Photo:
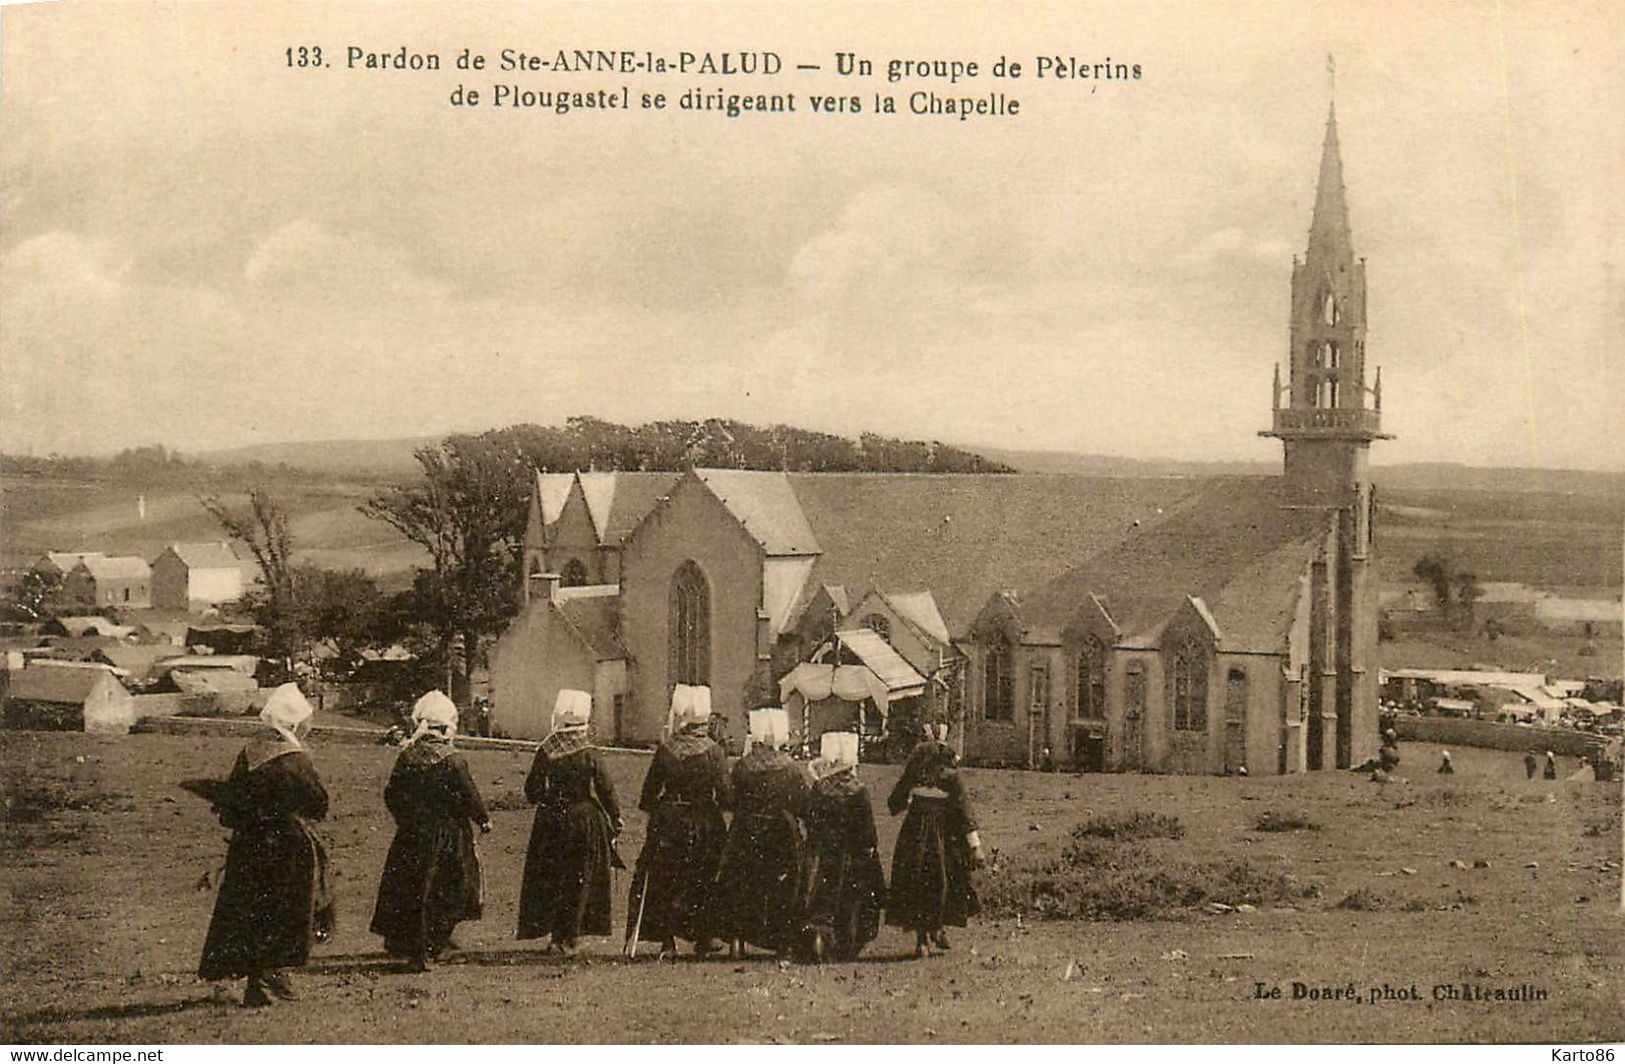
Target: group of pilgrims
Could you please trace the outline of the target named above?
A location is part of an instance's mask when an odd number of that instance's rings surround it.
[[[680,685],[673,692],[666,734],[647,769],[637,807],[648,818],[645,841],[632,869],[623,951],[632,958],[645,942],[670,959],[685,941],[697,956],[763,950],[779,958],[818,962],[854,960],[885,923],[915,932],[915,957],[950,948],[945,927],[961,926],[980,909],[970,872],[984,863],[977,825],[944,728],[937,727],[915,747],[887,801],[890,814],[904,816],[886,885],[869,793],[858,776],[858,735],[844,731],[821,735],[819,757],[809,764],[791,757],[788,714],[777,707],[751,711],[746,752],[733,763],[712,735],[709,688]],[[312,944],[332,937],[334,923],[326,847],[311,825],[327,816],[328,797],[305,745],[313,709],[294,684],[275,690],[260,716],[275,734],[247,743],[215,798],[215,810],[232,835],[199,970],[205,980],[247,979],[244,1005],[263,1006],[295,995],[288,970],[306,964]],[[482,873],[473,833],[490,833],[491,819],[465,760],[455,747],[458,708],[441,692],[429,692],[413,707],[413,732],[395,762],[382,797],[397,826],[382,872],[370,929],[408,970],[422,971],[452,949],[454,927],[483,913]],[[592,701],[586,692],[562,690],[523,787],[535,808],[518,904],[518,939],[549,939],[549,951],[573,957],[585,937],[612,935],[612,869],[624,868],[615,845],[625,823],[610,775],[590,736]]]

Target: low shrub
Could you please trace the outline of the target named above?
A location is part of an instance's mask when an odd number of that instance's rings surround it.
[[[45,779],[23,779],[14,777],[6,779],[0,795],[0,822],[15,824],[39,823],[56,813],[73,811],[82,812],[104,811],[114,807],[122,796],[98,786],[77,786],[63,780]]]
[[[1348,893],[1336,904],[1335,908],[1342,910],[1375,912],[1386,908],[1386,899],[1381,895],[1365,887],[1360,887]]]
[[[1258,816],[1253,829],[1260,832],[1284,832],[1305,830],[1310,831],[1317,831],[1321,829],[1321,825],[1302,814],[1289,813],[1283,814],[1272,811],[1265,811]]]
[[[1040,919],[1110,921],[1165,919],[1210,902],[1261,905],[1307,896],[1314,892],[1293,882],[1291,877],[1244,860],[1193,860],[1150,847],[1103,842],[1088,836],[1075,839],[1060,856],[1006,865],[980,890],[985,910],[991,915],[1021,915]]]
[[[1178,818],[1159,813],[1155,814],[1138,811],[1131,814],[1117,814],[1096,816],[1073,829],[1072,835],[1074,839],[1097,838],[1118,841],[1131,841],[1149,839],[1178,839],[1184,836],[1185,828]]]

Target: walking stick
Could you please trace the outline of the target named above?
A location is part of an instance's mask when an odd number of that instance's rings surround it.
[[[639,895],[639,906],[633,929],[623,950],[629,959],[635,959],[637,947],[641,930],[641,923],[646,902],[647,891],[648,869],[645,868]]]

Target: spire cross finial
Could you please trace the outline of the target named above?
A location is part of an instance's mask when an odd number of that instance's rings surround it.
[[[1328,89],[1330,105],[1335,108],[1335,78],[1336,74],[1335,61],[1333,54],[1329,52],[1327,56]]]

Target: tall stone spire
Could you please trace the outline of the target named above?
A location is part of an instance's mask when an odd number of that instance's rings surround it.
[[[1370,442],[1388,437],[1380,429],[1380,412],[1373,406],[1365,375],[1366,302],[1365,264],[1354,256],[1334,102],[1328,112],[1306,255],[1293,263],[1291,283],[1291,320],[1288,347],[1289,378],[1285,406],[1280,403],[1281,388],[1276,385],[1271,428],[1264,433],[1283,440],[1285,479],[1296,496],[1334,506],[1351,507],[1369,492],[1367,455]]]
[[[1330,266],[1346,265],[1353,260],[1352,242],[1335,111],[1335,100],[1329,110],[1322,150],[1316,195],[1311,221],[1307,257],[1313,264]]]

